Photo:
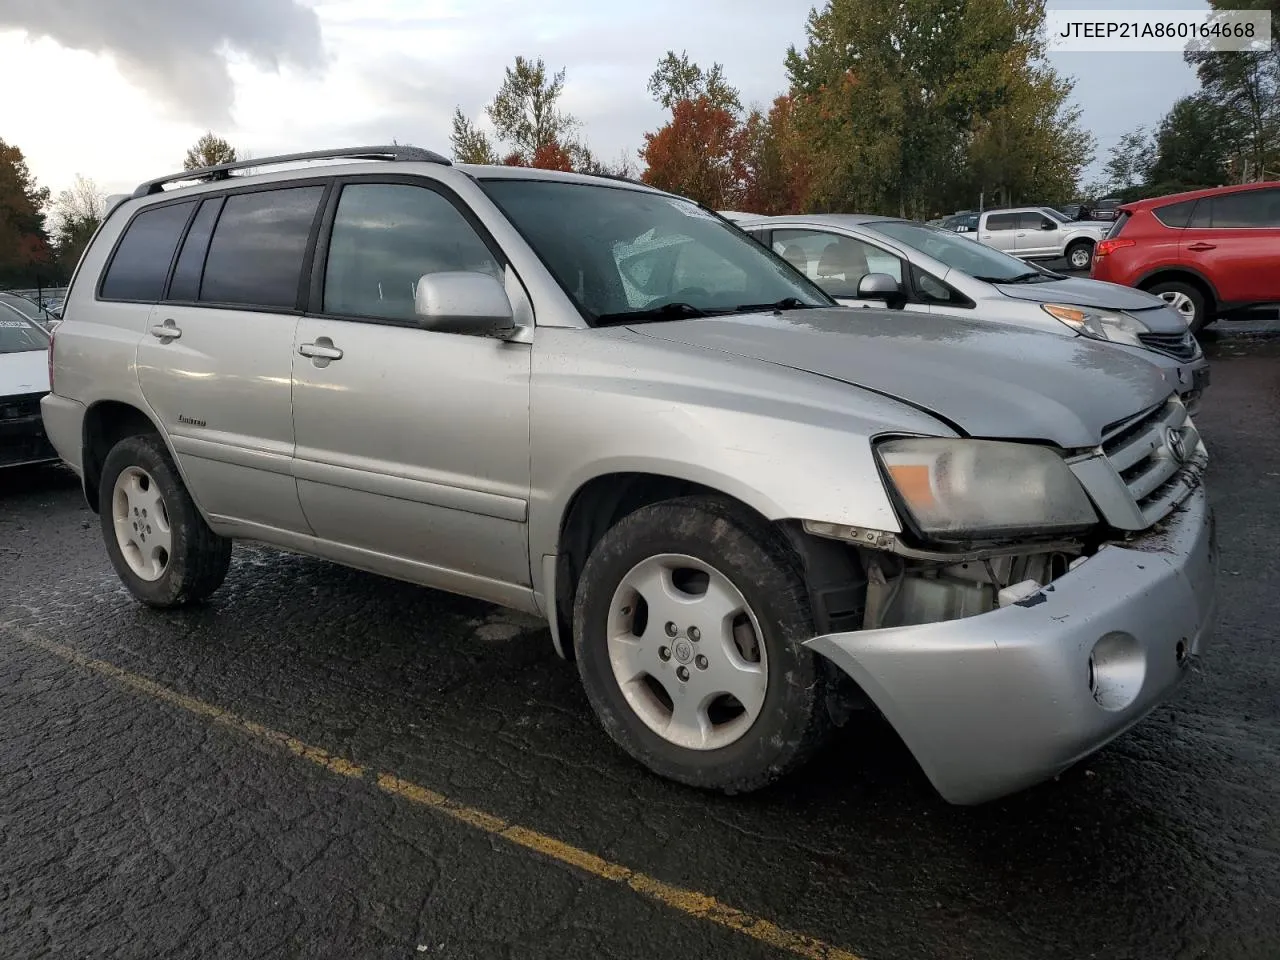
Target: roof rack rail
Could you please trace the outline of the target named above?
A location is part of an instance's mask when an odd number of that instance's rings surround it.
[[[141,183],[131,195],[135,199],[162,192],[165,184],[191,180],[227,180],[232,171],[286,163],[316,160],[351,159],[425,162],[452,165],[449,159],[434,151],[410,146],[393,145],[389,146],[372,146],[330,149],[249,159],[185,171]]]

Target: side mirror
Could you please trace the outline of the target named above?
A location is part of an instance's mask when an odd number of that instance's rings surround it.
[[[899,282],[889,274],[881,273],[871,273],[862,277],[858,286],[858,295],[859,299],[883,300],[890,306],[897,306],[905,301],[905,296]]]
[[[498,336],[511,332],[515,326],[512,305],[501,282],[486,272],[452,271],[427,274],[420,277],[415,288],[415,312],[423,328],[435,331],[487,336]]]
[[[1058,229],[1059,224],[1052,221],[1042,221],[1041,230],[1050,231]]]

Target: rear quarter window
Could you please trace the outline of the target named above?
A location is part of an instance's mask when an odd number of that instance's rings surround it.
[[[160,299],[174,253],[195,204],[195,200],[144,209],[129,223],[111,258],[99,292],[100,299],[131,301],[154,302]]]
[[[1154,208],[1153,214],[1159,222],[1168,227],[1178,229],[1186,228],[1189,224],[1196,205],[1196,200],[1189,200]]]
[[[1106,235],[1108,239],[1116,237],[1120,234],[1129,221],[1131,216],[1128,212],[1121,212]]]

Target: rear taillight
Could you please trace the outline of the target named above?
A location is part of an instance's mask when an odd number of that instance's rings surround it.
[[[1103,257],[1121,248],[1132,247],[1136,245],[1135,241],[1122,239],[1106,239],[1097,243],[1094,252],[1095,259]]]
[[[48,359],[48,375],[50,392],[54,392],[54,348],[56,337],[56,329],[50,331],[49,336]]]

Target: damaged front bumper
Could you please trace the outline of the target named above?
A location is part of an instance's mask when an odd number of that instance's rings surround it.
[[[935,623],[821,635],[807,643],[850,675],[892,724],[943,798],[954,804],[983,803],[1053,777],[1132,727],[1173,692],[1210,636],[1216,609],[1216,549],[1212,509],[1202,486],[1160,524],[1161,529],[1125,544],[1109,544],[1049,585],[1018,603],[971,617]]]

